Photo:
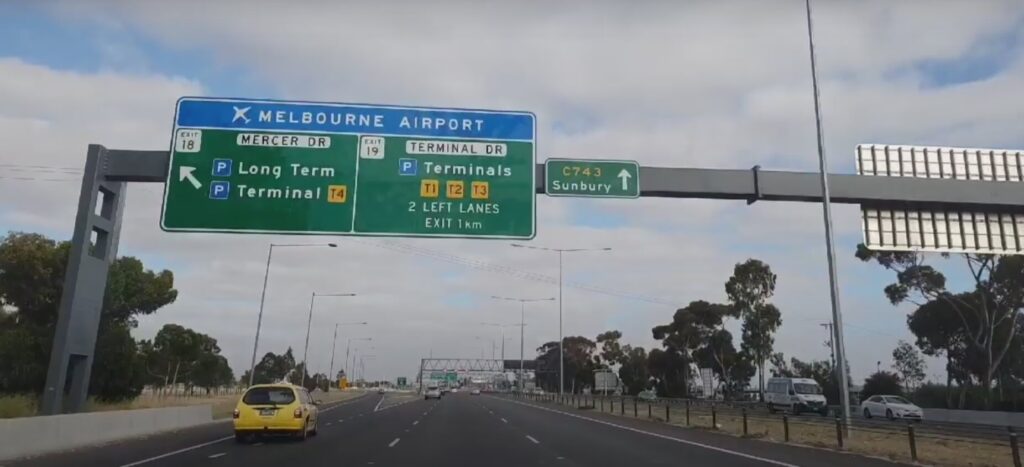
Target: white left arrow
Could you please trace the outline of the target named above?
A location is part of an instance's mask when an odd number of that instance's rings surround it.
[[[628,190],[628,181],[632,176],[626,169],[622,169],[617,176],[617,177],[621,179],[622,185],[622,190]]]
[[[194,170],[195,172],[196,167],[186,166],[179,166],[179,181],[185,181],[186,179],[197,189],[201,188],[202,186],[201,182],[193,175]]]

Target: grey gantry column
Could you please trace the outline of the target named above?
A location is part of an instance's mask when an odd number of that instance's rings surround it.
[[[108,155],[105,147],[98,145],[89,145],[86,160],[76,218],[47,374],[41,405],[41,413],[46,415],[80,411],[86,400],[109,268],[116,257],[126,190],[125,182],[105,181],[104,174]]]

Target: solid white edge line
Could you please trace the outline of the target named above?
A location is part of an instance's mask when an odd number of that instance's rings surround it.
[[[151,462],[157,460],[204,447],[225,441],[235,437],[232,435],[203,443],[180,449],[156,456],[122,465],[119,467],[131,467]]]
[[[380,407],[383,403],[385,399],[385,396],[382,395],[382,396],[376,405],[373,410],[373,412],[376,412],[380,410]]]
[[[389,449],[390,447],[394,447],[400,440],[400,438],[396,438],[388,445]]]
[[[511,400],[504,400],[507,402],[550,412],[612,427],[676,442],[745,458],[784,467],[799,467],[797,465],[744,453],[701,443],[643,430],[614,423],[573,414]]]
[[[540,442],[536,439],[529,435],[526,435],[526,438],[536,444],[540,444]]]

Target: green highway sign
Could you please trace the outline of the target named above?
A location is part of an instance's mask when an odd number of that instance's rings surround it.
[[[440,380],[444,379],[446,373],[442,372],[431,372],[430,375],[430,379],[433,380]]]
[[[545,182],[546,192],[548,196],[577,197],[636,198],[640,196],[639,164],[635,161],[597,160],[548,159],[545,164]]]
[[[456,372],[448,372],[445,376],[445,381],[450,383],[454,383],[458,381],[458,376]]]
[[[182,97],[177,105],[161,222],[165,231],[356,235],[529,239],[535,235],[535,115],[519,112]]]

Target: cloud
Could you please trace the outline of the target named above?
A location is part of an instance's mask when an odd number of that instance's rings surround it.
[[[167,144],[174,100],[181,95],[226,94],[262,83],[265,97],[533,110],[539,115],[541,156],[625,158],[656,166],[815,170],[817,166],[804,15],[800,2],[650,2],[639,8],[611,2],[481,3],[453,1],[428,5],[418,2],[263,4],[254,9],[249,2],[109,2],[101,8],[66,1],[46,5],[55,24],[88,24],[102,31],[132,31],[157,45],[146,61],[159,65],[160,53],[196,57],[193,66],[162,73],[115,68],[144,49],[98,46],[114,68],[87,72],[34,65],[31,57],[0,58],[0,138],[6,142],[3,162],[78,168],[88,142],[121,148],[160,149]],[[539,198],[537,246],[612,247],[611,252],[567,256],[566,282],[588,284],[611,294],[566,288],[563,310],[566,334],[592,336],[608,328],[622,328],[627,342],[651,346],[650,327],[670,320],[674,307],[696,299],[723,300],[723,286],[734,264],[754,256],[768,261],[780,276],[777,297],[785,323],[776,340],[778,350],[803,358],[826,358],[820,326],[830,315],[819,205],[654,199],[596,201]],[[523,279],[523,271],[557,278],[557,259],[495,241],[401,240],[399,248],[383,239],[339,239],[340,248],[275,249],[265,307],[260,352],[293,346],[301,356],[311,292],[354,291],[359,297],[316,301],[310,349],[312,366],[327,369],[334,322],[369,321],[369,326],[339,330],[339,347],[350,337],[373,335],[375,376],[411,376],[423,355],[478,357],[484,345],[476,336],[497,338],[497,330],[476,323],[519,321],[518,306],[489,299],[491,295],[554,297],[558,289],[547,279]],[[1019,30],[1022,17],[1014,2],[816,2],[815,18],[828,152],[835,170],[851,172],[854,145],[861,142],[949,144],[982,147],[1020,147],[1021,48],[1014,42],[1000,52],[998,72],[982,79],[936,87],[919,64],[957,61],[997,35]],[[136,335],[149,337],[164,323],[177,322],[218,337],[237,373],[248,367],[268,243],[322,242],[329,238],[163,233],[158,227],[161,189],[156,185],[130,185],[121,252],[175,271],[180,300],[143,321]],[[880,270],[852,259],[852,242],[859,238],[856,207],[835,207],[842,300],[855,379],[867,374],[906,333],[902,309],[892,309],[879,290],[891,279]],[[0,179],[0,225],[68,236],[78,187],[74,182],[17,182]],[[551,302],[527,308],[526,346],[529,350],[557,336],[557,305]],[[75,172],[34,172],[34,177],[76,178]],[[506,353],[518,352],[518,342],[509,340]],[[581,222],[592,215],[607,222]]]

